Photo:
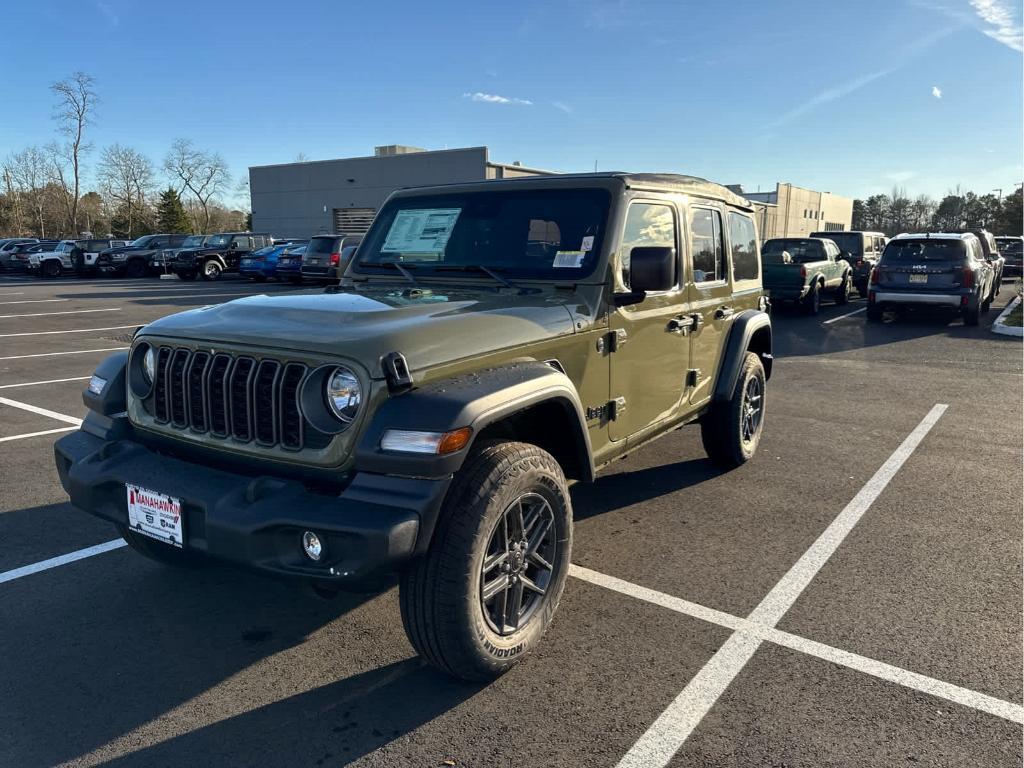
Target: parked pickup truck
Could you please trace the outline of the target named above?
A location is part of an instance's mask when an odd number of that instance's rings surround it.
[[[755,219],[751,203],[723,187],[691,176],[605,173],[461,183],[395,192],[377,215],[340,284],[321,293],[256,296],[164,317],[138,330],[130,347],[101,362],[83,396],[89,412],[80,428],[55,444],[57,470],[74,506],[113,523],[131,548],[153,560],[182,566],[214,558],[312,584],[321,593],[357,586],[398,570],[401,617],[412,645],[433,665],[462,679],[485,680],[500,675],[536,647],[555,612],[572,563],[573,511],[568,482],[588,481],[617,458],[687,423],[699,423],[705,450],[716,464],[733,468],[753,458],[765,425],[766,384],[772,371],[771,325],[762,294]],[[138,589],[129,599],[153,600]]]
[[[847,304],[853,285],[851,265],[841,257],[839,248],[832,240],[823,238],[776,238],[766,241],[762,249],[763,283],[764,289],[773,302],[786,301],[798,302],[807,313],[813,315],[818,314],[822,294],[831,291],[837,304]]]

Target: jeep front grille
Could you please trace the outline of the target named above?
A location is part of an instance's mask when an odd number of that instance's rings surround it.
[[[308,371],[306,364],[294,362],[283,363],[269,358],[258,360],[251,357],[160,346],[157,351],[156,380],[151,398],[151,411],[157,424],[257,445],[297,450],[306,447],[324,447],[325,441],[318,435],[307,435],[299,401],[299,392]]]

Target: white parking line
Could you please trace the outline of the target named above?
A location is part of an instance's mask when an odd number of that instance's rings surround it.
[[[39,313],[29,313],[5,315],[0,315],[0,319],[5,319],[29,317],[35,317],[78,314],[87,313],[92,313],[118,311],[122,311],[122,308],[119,307],[115,308],[103,308],[75,310],[51,312]]]
[[[19,291],[17,292],[4,292],[0,293],[0,297],[10,296],[15,295],[24,295],[24,292]]]
[[[38,353],[23,355],[0,357],[0,361],[33,358],[81,354],[127,350],[128,346],[120,346],[118,347],[83,350],[77,350],[60,352],[42,353]]]
[[[823,324],[831,324],[843,319],[860,313],[866,311],[866,307],[862,307],[858,309],[836,317],[830,319],[823,322]]]
[[[667,765],[692,732],[756,651],[762,640],[736,630],[619,762],[618,768],[650,768]],[[751,622],[773,628],[889,483],[949,406],[937,403],[804,554],[780,580],[748,617]]]
[[[53,299],[31,300],[20,300],[9,302],[2,302],[3,306],[12,305],[16,305],[32,303],[47,303],[66,302],[70,299],[62,298],[55,298]],[[1,299],[4,294],[0,294]]]
[[[0,443],[17,440],[66,432],[75,430],[79,427],[70,426],[70,427],[59,428],[28,433],[0,438]]]
[[[79,427],[83,421],[78,418],[62,414],[39,407],[2,397],[0,397],[0,404],[6,405],[75,425]]]
[[[12,581],[19,578],[67,564],[96,555],[120,548],[127,545],[123,539],[117,539],[63,555],[8,571],[0,573],[0,583]]]
[[[0,385],[0,389],[14,388],[31,386],[58,383],[71,382],[76,381],[89,380],[92,376],[82,376],[80,377],[76,377],[28,382],[13,384]]]
[[[73,333],[82,333],[124,329],[129,328],[136,328],[146,324],[145,322],[135,323],[136,324],[108,327],[81,329],[75,329],[54,331],[28,332],[0,334],[0,337],[16,337],[46,335],[55,335]]]
[[[569,573],[577,579],[735,631],[730,640],[742,635],[757,641],[765,641],[867,674],[882,680],[935,696],[960,705],[988,713],[1016,723],[1024,723],[1024,707],[1016,704],[866,657],[798,636],[778,629],[703,606],[572,564]],[[738,644],[732,653],[725,653],[723,657],[733,656],[740,652],[746,652],[746,647]]]

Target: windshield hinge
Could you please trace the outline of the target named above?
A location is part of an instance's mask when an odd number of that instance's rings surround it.
[[[624,412],[626,408],[626,398],[621,396],[611,400],[608,404],[608,415],[611,420],[617,420]]]
[[[401,353],[392,351],[381,358],[381,367],[390,393],[395,394],[406,391],[412,387],[414,381],[406,360]]]

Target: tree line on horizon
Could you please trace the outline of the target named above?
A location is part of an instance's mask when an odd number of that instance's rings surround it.
[[[1010,194],[1002,197],[992,194],[979,195],[971,191],[961,191],[958,187],[938,201],[925,194],[911,199],[903,187],[896,187],[888,194],[877,194],[864,199],[855,199],[853,203],[852,230],[883,232],[890,237],[903,232],[932,232],[974,229],[986,229],[997,235],[1024,235],[1024,202],[1021,186]]]
[[[76,238],[85,234],[131,239],[158,231],[194,233],[246,229],[248,213],[229,207],[222,198],[231,190],[231,175],[221,154],[199,148],[189,139],[179,138],[172,143],[159,166],[139,150],[116,143],[102,148],[91,176],[87,164],[94,148],[88,140],[88,130],[94,123],[99,99],[92,76],[80,71],[50,86],[55,102],[54,120],[57,138],[42,146],[34,145],[10,154],[0,164],[0,237]],[[233,189],[237,195],[248,191],[245,178]],[[89,178],[91,190],[83,192]]]

